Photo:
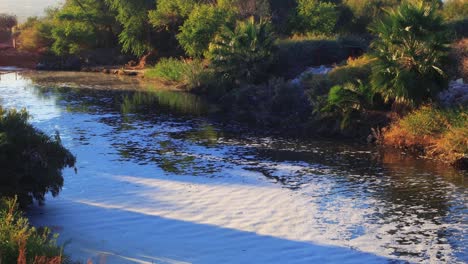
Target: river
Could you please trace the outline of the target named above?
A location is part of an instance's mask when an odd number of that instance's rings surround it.
[[[50,135],[59,130],[63,142],[77,157],[77,173],[72,169],[64,170],[65,186],[57,198],[48,197],[45,206],[32,206],[29,215],[34,225],[47,225],[60,234],[60,242],[66,243],[65,251],[75,260],[97,263],[404,263],[468,263],[467,173],[399,151],[384,151],[372,146],[328,140],[304,140],[260,135],[248,129],[237,129],[229,122],[216,122],[206,116],[216,108],[197,96],[156,88],[142,80],[91,73],[14,72],[0,75],[0,102],[4,107],[26,108],[32,115],[31,123]]]

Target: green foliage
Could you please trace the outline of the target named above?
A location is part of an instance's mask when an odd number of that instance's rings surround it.
[[[154,68],[148,69],[145,73],[145,77],[152,78],[156,78],[168,82],[174,83],[184,89],[190,90],[208,85],[214,77],[211,71],[207,69],[201,60],[180,60],[173,58],[163,58],[156,64]]]
[[[393,100],[410,104],[419,104],[432,98],[439,92],[447,87],[447,77],[443,70],[446,65],[448,50],[448,41],[445,27],[435,5],[427,5],[422,2],[410,3],[405,2],[397,9],[389,11],[388,16],[374,26],[371,31],[379,37],[372,44],[374,51],[373,55],[376,59],[371,78],[373,88],[381,93],[386,100]]]
[[[319,0],[298,0],[298,4],[296,12],[292,17],[290,23],[290,27],[292,28],[292,32],[298,34],[331,34],[335,27],[338,20],[338,11],[336,5],[332,3],[328,2],[323,2]]]
[[[52,36],[53,23],[50,17],[39,19],[34,17],[28,19],[25,23],[20,26],[20,33],[18,37],[19,49],[28,51],[33,52],[47,52],[53,44],[54,40]]]
[[[156,9],[149,12],[149,18],[150,22],[155,28],[162,29],[173,32],[177,32],[179,28],[188,17],[191,12],[195,7],[198,1],[192,0],[158,0]]]
[[[122,31],[119,35],[119,41],[124,52],[130,52],[135,55],[140,56],[153,49],[152,36],[151,28],[149,24],[148,11],[155,8],[155,0],[105,0],[109,7],[117,13],[116,19],[122,27]]]
[[[327,99],[327,103],[323,110],[321,111],[334,113],[338,115],[341,119],[341,123],[340,125],[341,129],[345,129],[350,123],[354,114],[358,114],[373,104],[374,93],[370,87],[359,81],[357,85],[352,83],[346,83],[343,85],[337,85],[332,87],[328,95]]]
[[[464,0],[445,0],[443,4],[443,9],[442,13],[444,18],[449,21],[460,20],[468,19],[468,1]]]
[[[238,22],[234,30],[225,27],[209,46],[209,50],[207,56],[210,60],[216,71],[220,73],[228,79],[248,83],[260,81],[267,75],[267,71],[271,64],[273,59],[273,50],[275,39],[272,29],[271,24],[268,20],[261,19],[258,23],[252,16],[250,19]]]
[[[421,150],[430,156],[436,157],[444,161],[452,163],[464,158],[468,155],[468,112],[465,108],[455,109],[442,109],[430,105],[426,105],[410,113],[390,126],[390,127],[384,134],[384,143],[390,146]]]
[[[24,111],[6,110],[0,107],[0,166],[1,170],[0,177],[0,197],[7,196],[11,197],[17,195],[21,204],[26,205],[30,203],[35,199],[40,203],[43,203],[45,194],[49,192],[54,196],[58,195],[63,184],[62,169],[66,167],[73,167],[75,163],[75,157],[67,150],[62,146],[58,134],[52,138],[37,130],[27,122],[28,118],[28,114]]]
[[[104,0],[67,0],[62,8],[58,10],[52,10],[46,18],[36,21],[36,26],[31,25],[25,33],[40,40],[44,34],[46,28],[38,28],[46,25],[50,30],[50,37],[53,43],[51,49],[56,55],[78,55],[81,51],[104,47],[110,47],[115,46],[116,38],[114,31],[118,30],[114,13],[110,11]],[[32,49],[35,45],[32,43],[24,45]],[[27,36],[22,38],[27,43]]]
[[[218,3],[219,6],[226,9],[234,9],[240,19],[245,19],[253,16],[258,19],[261,18],[266,18],[271,17],[271,13],[269,0],[219,0]]]
[[[59,260],[60,261],[53,263],[63,263],[66,259],[63,255],[63,249],[57,246],[57,236],[52,236],[49,229],[38,230],[35,228],[30,226],[28,221],[19,210],[16,199],[0,199],[0,263],[17,263],[18,259],[21,259],[25,261],[24,263],[35,263],[36,257],[42,257]],[[23,251],[24,258],[21,258],[21,251]]]
[[[209,44],[217,33],[219,33],[222,27],[233,23],[234,14],[229,9],[225,9],[209,4],[203,4],[195,7],[195,8],[190,14],[188,18],[180,29],[181,32],[176,36],[180,44],[188,55],[194,57],[202,57],[208,49]]]

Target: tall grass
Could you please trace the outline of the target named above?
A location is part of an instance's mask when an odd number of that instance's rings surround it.
[[[464,109],[442,109],[432,106],[423,106],[409,114],[392,125],[388,130],[384,132],[384,144],[386,145],[422,151],[429,156],[437,158],[449,162],[454,162],[462,158],[466,158],[468,154],[468,110]]]
[[[152,68],[146,70],[145,75],[146,78],[150,78],[158,79],[186,90],[190,90],[198,88],[211,82],[213,78],[213,72],[208,69],[205,66],[204,62],[200,60],[181,60],[173,58],[163,58]]]

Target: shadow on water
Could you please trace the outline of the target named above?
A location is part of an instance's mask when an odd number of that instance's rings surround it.
[[[184,175],[211,177],[221,177],[223,171],[233,169],[258,173],[270,181],[296,192],[305,193],[315,199],[325,212],[328,207],[344,199],[352,199],[357,208],[372,208],[372,212],[365,216],[365,223],[354,231],[347,239],[351,240],[363,234],[361,230],[373,228],[375,242],[388,239],[378,245],[391,251],[390,256],[409,256],[419,261],[434,261],[447,262],[447,254],[454,254],[458,260],[468,261],[468,239],[466,233],[467,212],[466,195],[468,174],[453,169],[439,163],[404,154],[400,151],[384,150],[373,147],[340,142],[302,140],[277,137],[259,137],[245,132],[225,131],[222,126],[205,117],[216,108],[199,96],[167,90],[159,90],[146,83],[141,83],[126,79],[117,81],[109,76],[102,80],[84,75],[78,84],[73,84],[77,77],[72,75],[58,76],[38,75],[28,76],[34,84],[30,87],[38,97],[54,99],[57,105],[72,115],[92,115],[99,124],[111,130],[99,136],[79,127],[74,131],[76,139],[82,145],[90,144],[92,138],[107,141],[117,154],[117,162],[130,162],[144,166],[157,166],[175,181],[184,181]],[[435,249],[435,256],[427,256],[428,248]],[[309,190],[311,186],[327,186],[322,188]],[[155,218],[155,222],[173,221]],[[243,234],[249,239],[252,234]]]
[[[133,227],[131,232],[120,226],[116,229],[107,229],[103,228],[101,233],[81,233],[79,237],[74,237],[68,247],[79,255],[92,256],[93,263],[228,263],[356,263],[383,263],[394,264],[406,262],[357,251],[349,248],[315,244],[311,242],[296,241],[229,228],[206,224],[162,217],[139,211],[135,208],[122,208],[116,204],[95,204],[84,201],[71,201],[71,207],[65,208],[48,208],[48,213],[44,215],[42,221],[54,214],[73,214],[69,208],[80,206],[87,216],[91,218],[109,219]],[[102,241],[104,246],[107,241],[120,240],[133,241],[131,246],[138,250],[129,250],[127,245],[123,244],[109,251],[105,247],[81,248],[74,248],[74,244],[83,244],[83,241],[94,240]],[[204,254],[194,255],[193,248],[203,249]],[[35,208],[36,214],[40,214],[45,208]],[[108,222],[102,221],[98,226],[106,226]],[[221,249],[223,254],[218,254]],[[289,257],[294,254],[294,258]]]

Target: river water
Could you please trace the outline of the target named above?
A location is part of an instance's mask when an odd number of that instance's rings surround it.
[[[59,130],[64,144],[77,156],[77,173],[72,169],[64,170],[65,186],[57,198],[48,197],[45,207],[34,206],[29,213],[34,224],[51,226],[60,236],[60,242],[66,243],[65,251],[74,259],[85,262],[90,259],[95,263],[407,263],[467,263],[468,259],[467,173],[398,151],[383,151],[373,147],[326,140],[302,140],[271,136],[260,136],[247,129],[234,129],[230,122],[218,123],[206,117],[216,109],[197,96],[156,88],[142,80],[97,74],[68,73],[15,72],[0,75],[0,103],[7,107],[26,108],[32,115],[31,123],[50,135]]]

